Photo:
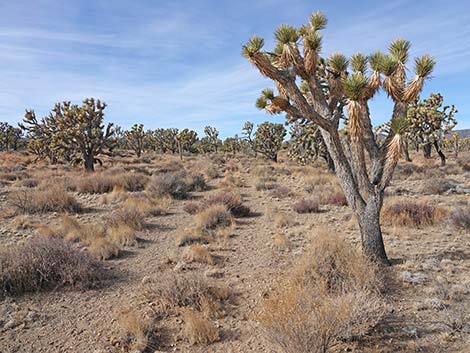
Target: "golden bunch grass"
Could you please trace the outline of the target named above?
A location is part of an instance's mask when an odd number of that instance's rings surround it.
[[[201,245],[197,244],[188,247],[183,250],[182,256],[183,260],[187,261],[188,262],[195,262],[213,265],[214,263],[214,259],[209,250],[205,247]]]
[[[209,344],[218,341],[220,337],[218,330],[214,323],[202,313],[192,309],[186,309],[183,311],[184,329],[184,333],[187,338],[191,344]]]

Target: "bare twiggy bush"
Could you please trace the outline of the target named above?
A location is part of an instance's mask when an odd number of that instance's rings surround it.
[[[184,329],[184,334],[191,344],[209,344],[215,342],[219,340],[219,333],[217,328],[213,321],[202,313],[189,308],[183,311]]]
[[[186,179],[189,189],[189,191],[205,191],[207,188],[207,184],[205,179],[203,175],[201,174],[195,173],[197,174],[190,174]]]
[[[319,201],[316,199],[302,199],[293,204],[293,210],[298,213],[304,214],[305,213],[316,213],[320,212],[320,208]]]
[[[29,189],[13,191],[9,195],[9,204],[19,213],[26,213],[31,214],[53,212],[67,212],[76,213],[81,211],[82,209],[80,205],[72,195],[59,185],[57,185],[47,189]]]
[[[180,172],[178,173],[168,173],[153,175],[150,181],[147,185],[146,189],[152,196],[156,197],[160,197],[168,195],[172,196],[175,199],[184,199],[188,197],[188,193],[191,189],[191,185],[188,184],[185,173]]]
[[[101,265],[85,252],[78,249],[71,244],[61,239],[55,238],[31,238],[23,243],[0,249],[0,287],[3,293],[10,294],[20,294],[26,292],[32,292],[44,289],[66,286],[74,286],[84,288],[94,287],[104,276],[104,271]]]
[[[229,227],[234,222],[232,214],[227,209],[225,205],[219,204],[215,204],[210,206],[199,213],[195,216],[196,225],[196,229],[205,232],[221,227]]]
[[[205,206],[220,205],[224,205],[231,213],[235,217],[245,217],[249,215],[250,211],[249,207],[245,206],[243,203],[240,195],[234,192],[224,190],[208,197],[204,202]]]
[[[264,301],[258,318],[268,338],[277,345],[286,353],[322,353],[331,352],[334,347],[344,339],[364,335],[379,322],[385,312],[385,305],[379,294],[380,284],[372,264],[358,251],[337,236],[321,232],[315,239],[312,247],[291,274],[280,282],[279,287]]]
[[[444,209],[424,201],[418,201],[401,199],[385,206],[382,212],[382,220],[394,226],[403,226],[420,227],[433,225],[443,219],[446,213]]]
[[[209,250],[205,247],[201,245],[197,244],[196,245],[192,245],[184,249],[182,255],[183,260],[187,261],[188,262],[196,262],[208,264],[213,265],[214,263],[214,259]]]
[[[322,204],[325,204],[337,206],[348,206],[347,201],[345,196],[343,192],[341,191],[334,191],[321,196],[323,197],[321,199]]]
[[[150,302],[154,303],[157,309],[163,314],[169,315],[174,314],[180,314],[182,308],[190,308],[203,313],[208,317],[222,317],[224,313],[222,306],[223,302],[229,298],[229,290],[207,279],[201,275],[192,274],[175,276],[173,273],[166,273],[153,280],[150,279],[143,283],[144,294]]]
[[[451,215],[450,216],[450,221],[452,225],[456,230],[460,231],[469,232],[470,230],[470,206],[468,206],[464,208],[458,208],[452,211]]]

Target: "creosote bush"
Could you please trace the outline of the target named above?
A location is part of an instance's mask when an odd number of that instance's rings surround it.
[[[3,294],[18,294],[65,286],[70,286],[82,288],[91,288],[104,278],[105,273],[100,263],[95,260],[85,252],[80,250],[70,243],[58,238],[40,238],[31,238],[23,243],[0,249],[0,288]]]
[[[428,202],[422,201],[416,201],[408,199],[403,199],[393,202],[392,202],[385,206],[382,212],[382,220],[394,226],[405,226],[418,227],[434,225],[445,216],[445,210]]]
[[[260,312],[257,318],[268,338],[286,353],[320,353],[331,352],[336,345],[346,339],[364,335],[381,320],[385,312],[385,305],[380,293],[381,283],[374,266],[356,249],[336,235],[323,231],[315,237],[310,250],[289,274],[279,282],[279,286],[273,290],[262,304]]]

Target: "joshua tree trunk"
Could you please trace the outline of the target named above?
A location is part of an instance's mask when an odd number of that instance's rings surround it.
[[[423,146],[423,155],[426,159],[430,159],[431,157],[431,150],[432,146],[431,142],[427,141]]]
[[[439,156],[441,161],[441,166],[445,166],[446,162],[446,158],[439,145],[437,141],[433,141],[435,142],[433,143],[437,153],[438,153]]]
[[[412,162],[412,161],[409,155],[409,146],[408,139],[406,138],[404,139],[403,148],[404,156],[406,161],[408,162]]]
[[[178,143],[178,148],[179,156],[180,160],[183,160],[183,153],[182,144],[180,143]]]
[[[93,172],[94,170],[94,156],[90,154],[85,154],[84,156],[84,160],[85,170],[88,172]]]

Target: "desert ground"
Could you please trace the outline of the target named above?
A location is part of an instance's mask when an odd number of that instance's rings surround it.
[[[299,262],[312,255],[310,248],[321,237],[336,236],[354,249],[360,249],[359,230],[334,175],[320,162],[312,166],[302,166],[290,161],[282,153],[277,164],[252,156],[225,154],[186,156],[180,162],[177,156],[145,154],[140,159],[123,152],[120,157],[105,160],[94,174],[60,164],[50,165],[19,153],[3,153],[0,159],[0,241],[2,256],[9,256],[9,266],[16,261],[27,267],[27,246],[39,247],[56,238],[87,257],[93,264],[82,271],[77,279],[59,276],[55,284],[30,286],[25,274],[15,273],[20,279],[17,287],[3,268],[0,308],[0,352],[78,352],[82,353],[127,352],[281,352],[262,324],[260,313],[266,300],[295,272]],[[424,159],[420,154],[412,155],[413,163],[401,161],[389,186],[382,215],[383,237],[392,266],[376,269],[384,286],[380,289],[384,304],[378,323],[359,337],[340,339],[331,351],[356,352],[470,352],[470,237],[469,233],[470,153],[462,153],[457,159],[450,156],[446,167],[440,167],[437,159]],[[218,212],[215,226],[209,224],[212,211]],[[175,181],[191,185],[186,189],[171,184]],[[168,194],[161,188],[169,183],[174,187]],[[407,207],[412,209],[411,216],[401,212]],[[200,293],[203,289],[210,294],[209,300]],[[84,277],[87,285],[79,284]]]

